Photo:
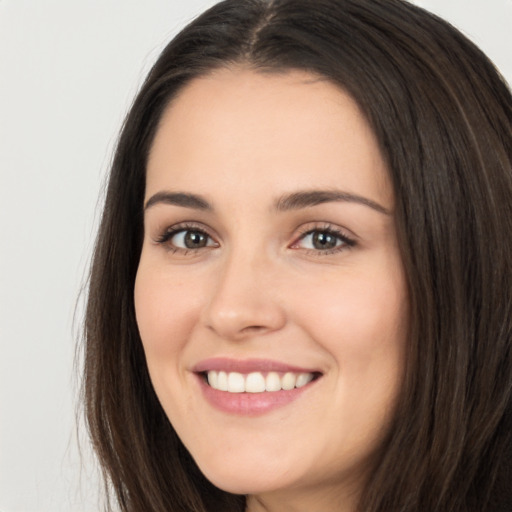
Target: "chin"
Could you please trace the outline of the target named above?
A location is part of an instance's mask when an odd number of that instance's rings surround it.
[[[266,465],[256,464],[244,464],[240,459],[236,462],[230,460],[224,457],[218,464],[210,461],[206,464],[198,463],[199,468],[208,480],[215,486],[224,491],[234,494],[243,494],[243,495],[267,493],[291,486],[300,477],[281,467],[272,467],[272,458],[268,458]]]
[[[257,475],[250,471],[243,474],[239,472],[227,472],[204,473],[207,479],[218,488],[222,490],[233,494],[250,495],[263,494],[278,490],[287,485],[280,485],[279,481],[273,478],[263,474]]]

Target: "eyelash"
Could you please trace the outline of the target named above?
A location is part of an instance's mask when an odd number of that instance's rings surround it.
[[[333,254],[353,247],[358,243],[354,239],[350,237],[340,229],[330,224],[322,224],[324,225],[311,227],[302,231],[296,239],[289,247],[293,249],[299,249],[298,244],[309,236],[315,233],[323,234],[334,237],[341,243],[330,249],[304,249],[309,254],[319,256]],[[173,253],[179,253],[185,255],[199,251],[202,249],[218,247],[218,243],[211,245],[198,248],[187,248],[177,247],[169,243],[173,237],[182,232],[195,232],[203,235],[211,240],[215,240],[204,227],[191,223],[185,223],[168,228],[154,240],[157,244],[167,246],[167,249]]]
[[[315,233],[328,235],[333,237],[342,243],[330,249],[304,249],[308,252],[306,253],[318,256],[334,254],[354,247],[357,243],[355,239],[349,236],[340,229],[330,224],[324,224],[316,226],[309,227],[301,232],[299,236],[291,246],[293,248],[295,247],[308,236]]]
[[[191,223],[184,223],[168,228],[160,235],[155,240],[156,244],[165,245],[168,250],[173,253],[180,253],[184,255],[188,254],[191,252],[196,252],[204,248],[213,247],[209,246],[198,248],[187,248],[187,249],[175,246],[170,243],[173,237],[182,232],[194,232],[202,234],[212,240],[213,238],[204,227]]]

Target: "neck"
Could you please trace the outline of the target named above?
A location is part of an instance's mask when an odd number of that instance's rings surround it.
[[[247,503],[246,512],[356,512],[359,493],[354,492],[354,490],[326,489],[319,489],[303,491],[295,489],[281,492],[277,491],[258,495],[250,495],[247,499]]]

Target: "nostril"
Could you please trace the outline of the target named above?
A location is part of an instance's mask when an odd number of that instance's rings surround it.
[[[224,339],[240,340],[250,336],[261,335],[280,329],[286,324],[286,316],[284,310],[276,301],[249,290],[242,295],[236,295],[233,290],[225,285],[223,289],[219,290],[205,308],[202,314],[203,325]]]
[[[261,332],[262,330],[266,330],[264,326],[253,325],[255,326],[248,326],[243,328],[240,332],[248,333],[255,332]]]

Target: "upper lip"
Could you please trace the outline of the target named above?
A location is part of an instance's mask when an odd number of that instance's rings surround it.
[[[197,373],[204,373],[212,370],[216,371],[237,372],[241,373],[262,372],[274,372],[313,373],[320,373],[319,370],[291,365],[278,361],[266,359],[247,359],[243,360],[218,357],[220,358],[211,358],[203,360],[196,364],[191,370]]]

